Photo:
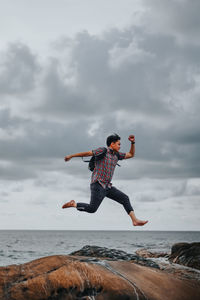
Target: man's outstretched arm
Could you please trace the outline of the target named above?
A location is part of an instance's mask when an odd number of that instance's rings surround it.
[[[128,159],[134,157],[135,153],[135,136],[134,135],[130,135],[128,139],[131,141],[131,147],[129,151],[129,152],[126,153],[125,158],[126,159]]]
[[[83,152],[69,155],[65,156],[64,160],[67,161],[69,161],[71,158],[76,157],[83,157],[92,156],[93,154],[93,152],[91,151],[86,151],[88,152]]]

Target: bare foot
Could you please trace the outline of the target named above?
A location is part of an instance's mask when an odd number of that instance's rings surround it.
[[[133,221],[133,225],[136,226],[141,226],[145,225],[148,221],[144,221],[136,219],[137,220]]]
[[[73,200],[70,201],[66,203],[62,206],[63,210],[65,208],[73,207],[76,207],[76,202]]]

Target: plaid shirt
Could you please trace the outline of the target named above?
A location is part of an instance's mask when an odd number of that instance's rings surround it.
[[[103,159],[100,160],[95,162],[95,168],[92,174],[91,180],[91,184],[98,181],[103,187],[104,188],[109,187],[110,189],[112,185],[111,182],[113,175],[114,171],[118,161],[118,157],[119,155],[119,160],[121,160],[125,158],[126,153],[124,153],[118,152],[118,156],[115,153],[112,149],[108,147],[107,152]],[[101,147],[95,150],[92,150],[93,154],[93,155],[97,155],[103,152],[104,149],[105,148]]]

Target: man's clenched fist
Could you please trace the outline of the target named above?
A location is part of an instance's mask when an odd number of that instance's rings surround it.
[[[128,141],[135,142],[135,136],[134,135],[130,135],[128,139],[130,140]]]

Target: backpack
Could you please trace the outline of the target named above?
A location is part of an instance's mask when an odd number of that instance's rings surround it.
[[[88,167],[88,169],[92,172],[94,171],[95,167],[95,162],[100,160],[104,158],[107,152],[107,148],[103,147],[103,152],[97,155],[93,155],[90,160],[83,160],[85,162],[89,162]],[[119,154],[117,151],[116,154],[119,160]],[[116,165],[120,166],[119,164]],[[83,157],[81,158],[83,159]]]

